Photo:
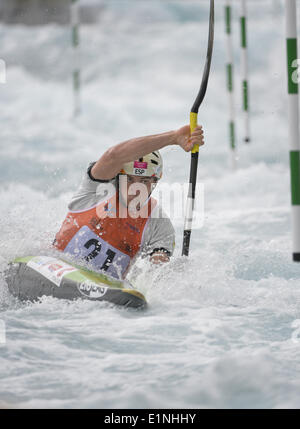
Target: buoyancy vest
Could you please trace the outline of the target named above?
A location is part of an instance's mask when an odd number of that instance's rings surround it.
[[[56,235],[54,246],[59,250],[87,263],[93,269],[99,271],[103,271],[112,276],[120,279],[125,277],[130,265],[134,260],[141,247],[143,240],[143,234],[152,211],[157,204],[156,200],[151,197],[141,210],[138,212],[139,216],[135,218],[128,215],[127,210],[119,201],[117,192],[113,197],[101,202],[96,206],[86,210],[76,211],[69,211],[59,231]]]

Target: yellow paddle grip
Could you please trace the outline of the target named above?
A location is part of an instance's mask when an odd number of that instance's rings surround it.
[[[190,115],[190,126],[191,134],[197,126],[197,113],[191,112]],[[195,144],[191,152],[194,153],[200,152],[199,151],[199,145]]]

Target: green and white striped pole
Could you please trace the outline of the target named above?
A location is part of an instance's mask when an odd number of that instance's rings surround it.
[[[248,71],[248,59],[247,36],[247,17],[246,0],[241,0],[241,14],[240,18],[241,40],[241,68],[242,90],[242,101],[244,121],[244,141],[249,144],[250,138],[249,113],[249,94]]]
[[[296,0],[285,0],[286,18],[286,38],[287,60],[288,102],[289,131],[290,151],[290,164],[291,186],[292,220],[293,244],[293,260],[300,263],[300,155],[299,132],[298,75],[297,30],[297,19]]]
[[[236,149],[235,126],[235,119],[234,96],[234,76],[233,53],[232,32],[232,28],[231,24],[232,20],[232,9],[230,0],[226,0],[225,9],[225,24],[226,36],[227,58],[226,68],[227,82],[227,89],[229,101],[229,137],[230,141],[231,161],[232,167],[235,168],[236,166]]]
[[[79,17],[79,0],[71,0],[71,15],[72,37],[73,64],[73,84],[74,104],[74,108],[73,113],[76,117],[80,112],[80,67],[79,44],[79,26],[80,22]]]

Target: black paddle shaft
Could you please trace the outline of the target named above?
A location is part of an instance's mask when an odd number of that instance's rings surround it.
[[[200,153],[196,152],[191,154],[191,158],[190,177],[188,195],[188,199],[192,199],[192,207],[194,211],[194,208],[195,195],[196,187],[197,174],[198,164],[198,156],[199,154]],[[188,256],[189,252],[190,241],[191,233],[191,228],[186,228],[184,231],[183,244],[182,255],[184,256]],[[193,219],[189,219],[190,223]]]
[[[213,50],[214,34],[214,0],[210,0],[210,7],[209,28],[208,45],[207,52],[206,61],[200,88],[191,110],[194,113],[198,113],[199,108],[203,101],[206,93],[208,82],[210,71],[212,55]]]
[[[192,211],[187,211],[183,240],[182,255],[184,256],[188,256],[189,252],[191,232],[192,226],[192,220],[194,208],[195,195],[196,187],[198,163],[198,150],[191,152],[190,176],[188,198],[188,205],[192,203]],[[200,106],[205,96],[207,88],[211,64],[212,54],[213,50],[214,34],[214,0],[210,0],[209,34],[208,39],[208,45],[207,52],[206,61],[201,84],[200,89],[191,110],[191,114],[197,115]]]

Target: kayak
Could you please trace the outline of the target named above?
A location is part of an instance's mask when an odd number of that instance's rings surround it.
[[[147,303],[144,295],[134,288],[127,280],[123,281],[115,279],[104,274],[91,271],[82,267],[55,257],[49,256],[30,256],[17,258],[10,263],[6,271],[5,276],[10,293],[21,300],[26,300],[35,301],[44,296],[51,296],[57,298],[72,300],[80,298],[96,301],[106,301],[118,305],[126,307],[138,308],[145,307]]]

